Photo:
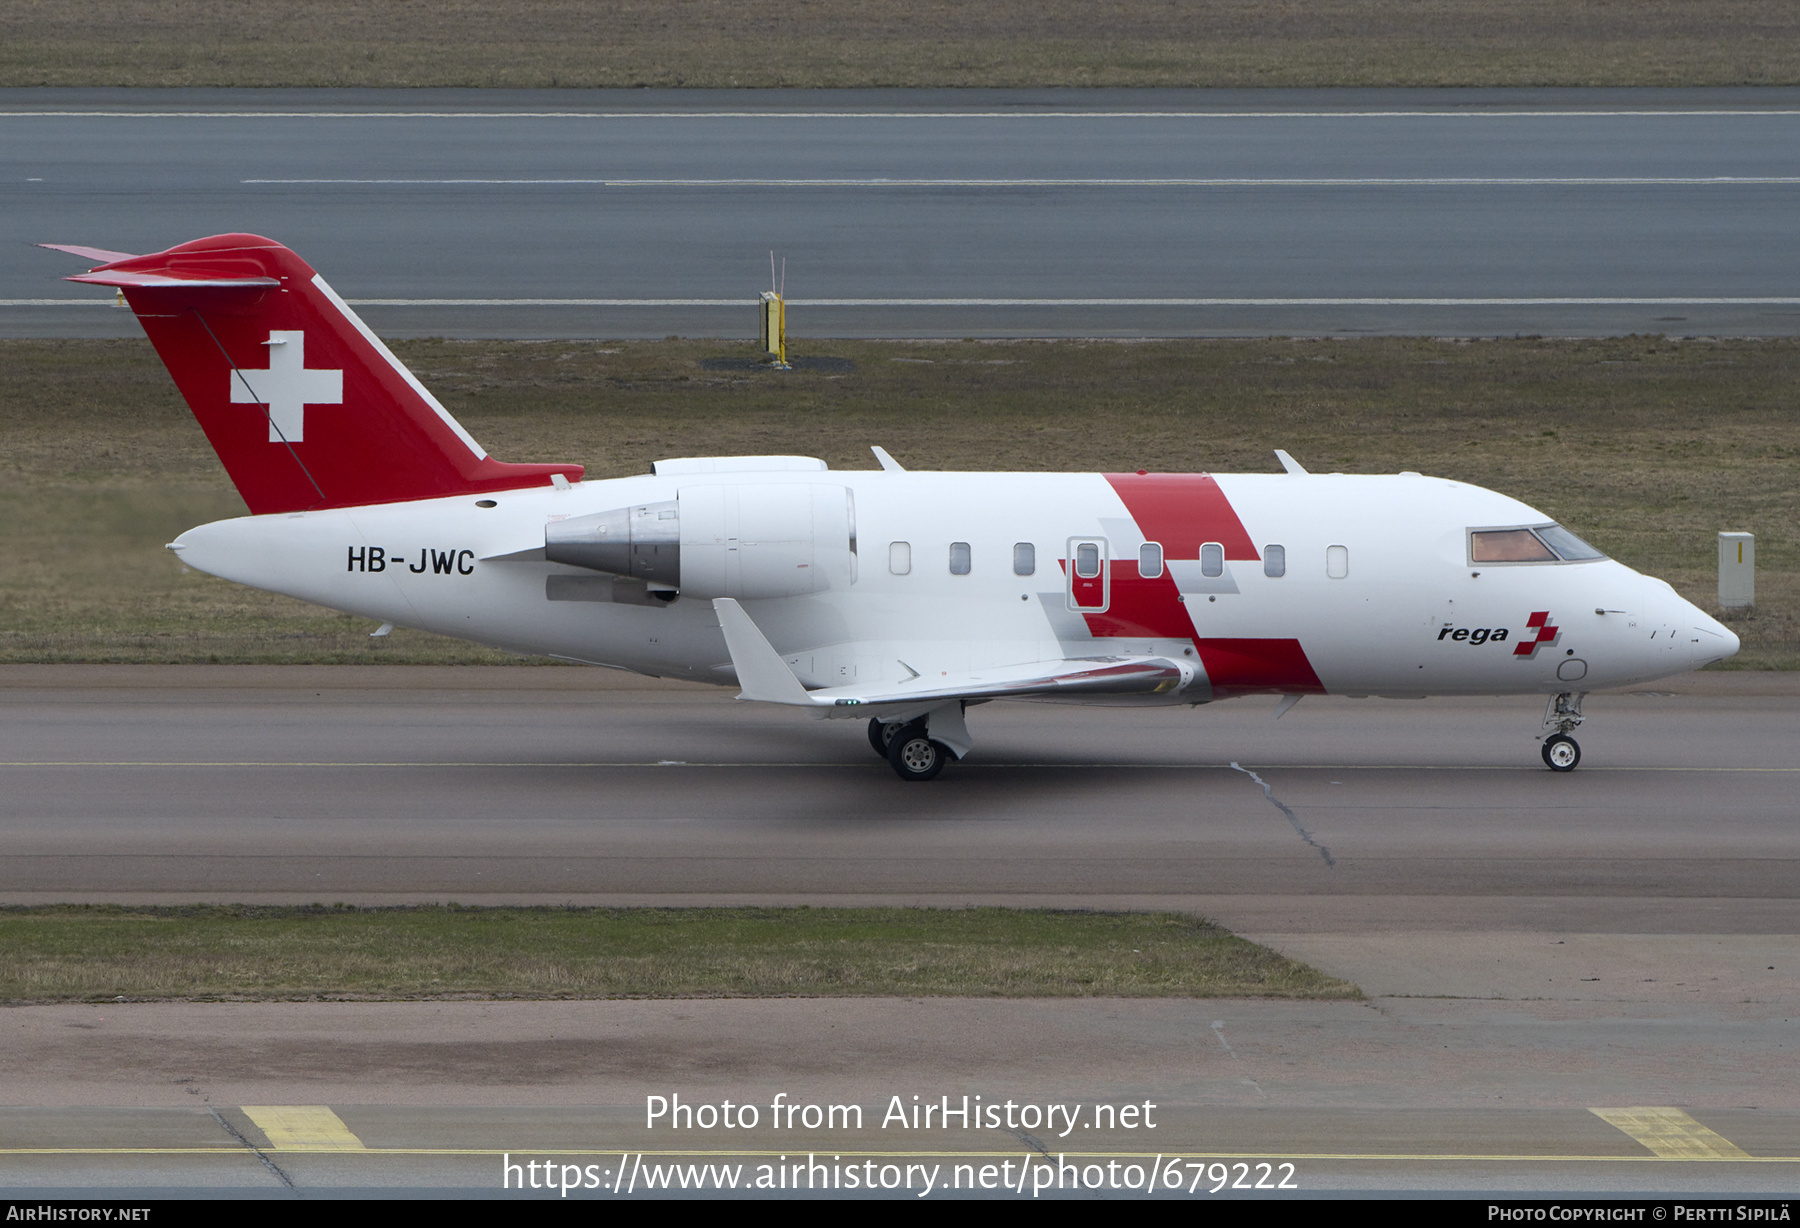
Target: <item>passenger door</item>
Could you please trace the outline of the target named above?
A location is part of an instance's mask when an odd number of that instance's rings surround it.
[[[1068,604],[1070,609],[1090,613],[1104,612],[1109,606],[1109,554],[1107,538],[1070,538],[1068,544],[1068,554],[1065,562]]]

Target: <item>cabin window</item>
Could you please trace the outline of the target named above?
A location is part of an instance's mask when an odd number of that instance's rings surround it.
[[[1019,542],[1013,546],[1013,570],[1015,575],[1022,576],[1032,576],[1035,572],[1035,547],[1033,543],[1027,542]]]
[[[896,575],[908,575],[911,568],[911,554],[910,543],[903,541],[895,541],[890,544],[889,555],[889,561],[890,573]]]
[[[1075,555],[1075,571],[1077,576],[1084,579],[1091,579],[1100,575],[1100,555],[1098,543],[1085,542],[1077,545]]]
[[[1284,576],[1286,567],[1285,558],[1285,546],[1277,544],[1265,545],[1264,552],[1264,575],[1271,578],[1279,578]]]
[[[1204,577],[1214,578],[1222,576],[1224,568],[1223,546],[1219,543],[1204,543],[1200,551],[1201,572]]]
[[[971,568],[971,554],[970,545],[965,542],[952,542],[949,548],[949,570],[952,575],[968,575]]]
[[[1329,545],[1327,551],[1327,578],[1338,579],[1346,578],[1348,574],[1348,547],[1343,545]]]
[[[1156,578],[1161,576],[1164,570],[1163,549],[1160,543],[1147,542],[1140,546],[1138,564],[1139,576],[1145,578]]]

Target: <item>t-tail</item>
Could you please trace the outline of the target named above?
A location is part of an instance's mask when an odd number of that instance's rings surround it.
[[[582,466],[495,462],[315,271],[290,249],[254,234],[227,234],[188,242],[162,252],[136,256],[94,248],[44,244],[106,263],[67,280],[120,288],[251,511],[260,514],[364,505],[580,481]]]

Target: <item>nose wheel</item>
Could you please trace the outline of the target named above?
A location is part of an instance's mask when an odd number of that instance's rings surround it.
[[[1542,747],[1542,757],[1545,763],[1552,771],[1563,772],[1573,771],[1580,761],[1581,753],[1578,743],[1572,738],[1566,735],[1558,734],[1545,740]]]
[[[1569,734],[1584,721],[1580,706],[1586,694],[1565,692],[1552,696],[1547,704],[1543,727],[1542,757],[1547,767],[1556,772],[1571,772],[1579,764],[1581,756],[1579,745]]]

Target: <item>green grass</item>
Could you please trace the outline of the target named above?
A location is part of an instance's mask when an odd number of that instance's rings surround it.
[[[0,86],[949,87],[1129,86],[1673,86],[1800,83],[1800,7],[1787,0],[1209,0],[806,0],[797,4],[750,6],[728,0],[435,0],[430,4],[369,0],[289,0],[277,5],[235,0],[11,0],[0,9]]]
[[[880,443],[913,468],[1276,471],[1272,450],[1283,446],[1315,471],[1422,472],[1471,481],[1524,499],[1630,565],[1667,579],[1704,609],[1716,604],[1716,532],[1744,529],[1758,534],[1758,610],[1730,620],[1746,643],[1735,667],[1800,668],[1800,415],[1800,340],[1458,340],[1402,339],[1103,342],[795,342],[796,355],[848,357],[852,371],[712,371],[702,361],[751,351],[735,342],[396,342],[394,349],[498,458],[586,463],[595,478],[644,472],[658,456],[788,452],[819,455],[840,468],[874,467],[867,445]],[[147,342],[0,341],[0,618],[0,662],[511,662],[512,657],[406,630],[371,642],[372,624],[186,571],[161,546],[192,524],[243,513],[243,507]]]
[[[0,909],[0,1001],[355,999],[856,996],[1359,998],[1358,989],[1192,917],[1168,913],[1111,913],[983,908],[961,909],[719,908],[711,909],[216,907],[53,906]]]

